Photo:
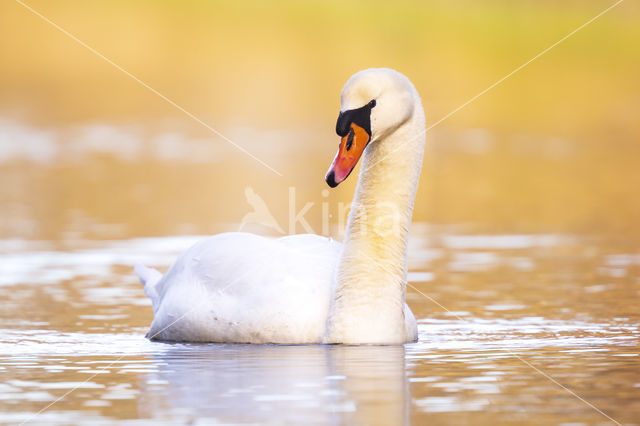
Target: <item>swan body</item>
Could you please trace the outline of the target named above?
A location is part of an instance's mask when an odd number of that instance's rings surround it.
[[[145,291],[152,301],[155,317],[147,337],[165,341],[212,342],[278,343],[300,344],[323,342],[330,302],[334,290],[333,275],[343,245],[331,239],[311,234],[296,235],[275,239],[240,232],[216,234],[196,244],[183,253],[163,277],[159,273],[145,283]],[[139,266],[136,272],[141,276],[156,270]],[[409,320],[414,320],[407,306]]]
[[[343,243],[315,235],[296,235],[273,239],[242,232],[218,234],[201,241],[183,253],[165,275],[141,265],[136,266],[136,272],[152,302],[154,317],[148,337],[155,340],[197,342],[271,343],[298,344],[323,343],[368,344],[400,344],[417,340],[417,323],[405,300],[408,233],[424,147],[424,115],[417,91],[404,75],[389,69],[369,69],[356,74],[346,83],[341,95],[341,111],[336,129],[342,139],[338,153],[327,174],[327,182],[332,188],[347,177],[361,156],[363,161]]]

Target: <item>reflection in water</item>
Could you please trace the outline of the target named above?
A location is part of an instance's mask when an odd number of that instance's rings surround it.
[[[399,347],[193,345],[150,342],[143,337],[152,318],[149,302],[130,269],[139,260],[164,269],[198,236],[107,241],[68,240],[62,250],[52,241],[0,240],[0,301],[0,422],[20,423],[72,390],[36,419],[34,423],[116,422],[140,418],[163,422],[325,423],[390,424],[433,422],[450,424],[520,422],[551,423],[598,423],[605,418],[517,358],[526,360],[621,422],[634,422],[640,412],[639,324],[640,258],[636,247],[575,236],[551,235],[472,235],[441,231],[423,224],[414,224],[410,241],[408,302],[419,320],[419,342]]]
[[[0,2],[1,58],[0,74],[0,423],[67,424],[78,423],[113,424],[194,422],[385,423],[446,424],[600,424],[609,420],[513,356],[522,357],[625,425],[640,420],[640,236],[638,81],[638,7],[626,1],[561,46],[564,53],[547,55],[524,73],[429,131],[426,157],[415,205],[410,245],[408,302],[419,321],[420,342],[399,348],[312,346],[168,345],[144,340],[153,313],[130,267],[138,261],[165,269],[195,237],[133,239],[140,236],[208,234],[236,229],[248,210],[245,188],[252,187],[284,230],[289,219],[288,186],[295,185],[298,210],[314,202],[305,218],[316,231],[323,229],[322,213],[327,205],[333,226],[341,221],[339,205],[351,201],[355,178],[325,197],[323,178],[336,137],[332,130],[343,80],[364,62],[386,64],[390,58],[417,83],[431,125],[520,60],[596,13],[595,2],[509,2],[465,2],[393,2],[366,8],[335,2],[252,2],[188,2],[74,2],[73,7],[42,3],[42,12],[284,174],[283,178],[257,167],[254,161],[95,57],[14,2]],[[562,233],[512,236],[507,232]],[[425,40],[438,40],[436,48],[424,49]],[[65,396],[37,417],[32,415]],[[118,27],[118,38],[105,29]]]
[[[156,372],[141,376],[139,410],[144,417],[178,420],[194,418],[215,420],[221,422],[261,422],[302,424],[310,421],[322,423],[347,422],[358,424],[393,424],[406,423],[409,413],[410,396],[408,390],[403,347],[355,347],[315,345],[309,346],[185,345],[181,345],[152,356]]]

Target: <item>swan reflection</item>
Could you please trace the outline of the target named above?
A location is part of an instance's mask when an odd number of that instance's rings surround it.
[[[308,346],[242,345],[167,345],[168,349],[153,356],[154,372],[141,377],[139,411],[142,416],[175,421],[207,420],[222,422],[342,422],[346,421],[361,424],[397,424],[408,423],[410,396],[405,367],[405,351],[403,346],[336,346],[314,345]]]

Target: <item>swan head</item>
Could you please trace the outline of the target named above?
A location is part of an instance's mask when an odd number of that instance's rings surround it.
[[[326,175],[325,179],[328,185],[333,188],[347,178],[368,146],[375,143],[382,143],[385,136],[393,132],[411,117],[415,103],[415,90],[408,78],[396,71],[385,68],[373,68],[358,72],[349,79],[343,88],[341,94],[341,108],[336,125],[336,132],[341,138],[338,151]]]

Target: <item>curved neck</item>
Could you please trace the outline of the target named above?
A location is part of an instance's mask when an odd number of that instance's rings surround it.
[[[336,279],[336,291],[329,320],[329,337],[331,341],[340,341],[345,343],[374,342],[404,342],[405,331],[404,307],[407,261],[407,241],[414,201],[421,168],[424,148],[424,116],[418,100],[412,117],[392,133],[368,146],[364,154],[357,188],[349,216],[342,254],[338,265]]]
[[[399,251],[404,254],[402,260],[406,262],[406,245],[416,191],[422,165],[424,146],[424,135],[420,134],[420,129],[411,119],[383,140],[374,142],[365,152],[355,195],[352,203],[344,239],[345,248],[356,248],[376,255],[374,265],[388,261],[397,263]],[[375,248],[375,253],[370,251]]]

